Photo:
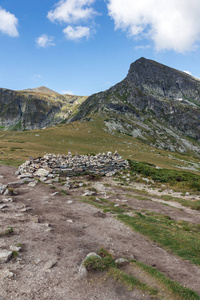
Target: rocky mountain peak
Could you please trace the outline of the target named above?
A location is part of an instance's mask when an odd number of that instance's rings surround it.
[[[29,88],[21,91],[25,92],[30,92],[46,94],[54,94],[59,95],[58,93],[44,86],[40,86],[40,87],[33,88]]]
[[[137,86],[140,90],[150,92],[157,95],[162,97],[190,99],[192,98],[200,102],[200,85],[198,80],[191,76],[185,73],[172,68],[149,59],[144,59],[146,58],[142,57],[133,63],[132,63],[129,70],[127,77],[125,79],[128,83],[132,85]]]

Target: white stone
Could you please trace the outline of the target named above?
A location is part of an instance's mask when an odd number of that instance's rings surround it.
[[[20,245],[19,247],[17,246],[10,246],[10,250],[13,251],[19,252],[21,249]]]
[[[2,204],[1,206],[0,204],[0,209],[3,209],[7,207],[7,205],[6,204]]]
[[[27,185],[30,187],[35,187],[37,183],[36,181],[32,182],[31,182]]]
[[[98,182],[93,185],[93,186],[97,191],[101,192],[105,192],[106,188],[104,185]]]
[[[11,259],[12,253],[12,251],[4,250],[0,250],[0,263],[6,263],[7,262],[10,257]]]
[[[86,277],[88,274],[88,272],[85,266],[84,265],[84,264],[87,259],[88,258],[94,256],[99,258],[102,259],[101,257],[94,252],[90,252],[85,258],[82,262],[79,268],[79,272],[77,273],[79,273],[79,277]]]
[[[3,198],[2,201],[5,202],[13,202],[12,198]]]
[[[119,265],[124,265],[122,264],[128,263],[128,260],[123,258],[119,258],[115,260],[115,263]]]
[[[47,170],[43,168],[39,168],[34,174],[36,176],[41,177],[45,177],[49,175],[49,171],[47,171]]]
[[[74,201],[71,200],[67,201],[67,204],[72,204],[73,202]]]
[[[112,172],[108,172],[106,175],[107,177],[111,177],[111,176],[115,175],[116,171],[110,171]]]
[[[13,278],[14,277],[14,273],[8,270],[4,270],[1,274],[1,277],[4,279],[9,278]],[[0,296],[0,300],[2,299],[3,300]]]

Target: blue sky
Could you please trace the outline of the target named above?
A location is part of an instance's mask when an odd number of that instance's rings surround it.
[[[194,77],[200,77],[200,0],[111,0],[16,0],[0,0],[0,87],[17,90],[36,87],[44,85],[60,93],[64,92],[79,95],[87,95],[104,90],[122,80],[127,74],[130,64],[142,56],[181,70],[190,72]]]

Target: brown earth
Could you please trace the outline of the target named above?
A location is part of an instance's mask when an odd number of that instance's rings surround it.
[[[0,200],[5,202],[4,198],[12,198],[12,202],[8,202],[6,207],[0,210],[0,225],[1,230],[10,226],[15,230],[12,235],[0,237],[0,249],[9,249],[12,245],[22,244],[22,249],[19,253],[19,257],[10,259],[7,263],[0,264],[0,300],[41,300],[45,299],[52,300],[104,300],[153,299],[148,295],[136,289],[130,291],[119,283],[101,273],[91,273],[88,277],[80,278],[78,272],[80,264],[89,252],[95,252],[102,246],[109,250],[116,258],[123,257],[132,258],[154,267],[179,283],[194,290],[200,295],[200,269],[187,261],[181,259],[163,249],[142,235],[131,230],[109,213],[104,217],[99,213],[99,209],[86,203],[80,201],[86,187],[81,187],[69,190],[67,196],[61,193],[55,194],[56,190],[49,185],[39,183],[34,187],[29,187],[26,183],[13,189],[18,195],[10,196],[0,196]],[[99,189],[97,196],[106,198],[116,203],[124,203],[138,210],[146,209],[169,215],[173,220],[184,220],[195,223],[200,223],[200,213],[183,207],[179,208],[165,205],[152,196],[150,201],[141,201],[134,198],[135,192],[117,186],[115,181],[111,178],[103,178],[100,183],[94,182],[93,186]],[[0,173],[3,177],[0,182],[5,183],[16,181],[15,168],[0,165]],[[6,270],[14,274],[6,277]],[[109,182],[109,186],[101,185]],[[86,180],[81,178],[82,182]]]

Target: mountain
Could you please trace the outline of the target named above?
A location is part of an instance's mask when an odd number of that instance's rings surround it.
[[[68,122],[99,117],[103,118],[106,130],[114,134],[118,132],[130,135],[137,138],[150,145],[162,149],[166,149],[172,151],[177,151],[183,153],[190,152],[198,154],[200,150],[200,81],[197,79],[185,73],[161,64],[152,60],[143,58],[143,57],[131,64],[128,74],[124,80],[107,90],[93,95],[87,98],[81,105],[78,111],[74,116],[69,118]]]
[[[60,94],[44,86],[39,87],[35,88],[29,89],[31,88],[27,89],[21,90],[22,92],[35,93],[50,94],[60,95]]]
[[[0,126],[1,130],[24,130],[39,129],[59,123],[65,120],[87,97],[76,96],[66,95],[62,95],[51,90],[45,87],[40,87],[33,89],[28,89],[19,91],[15,91],[7,89],[0,89]]]

